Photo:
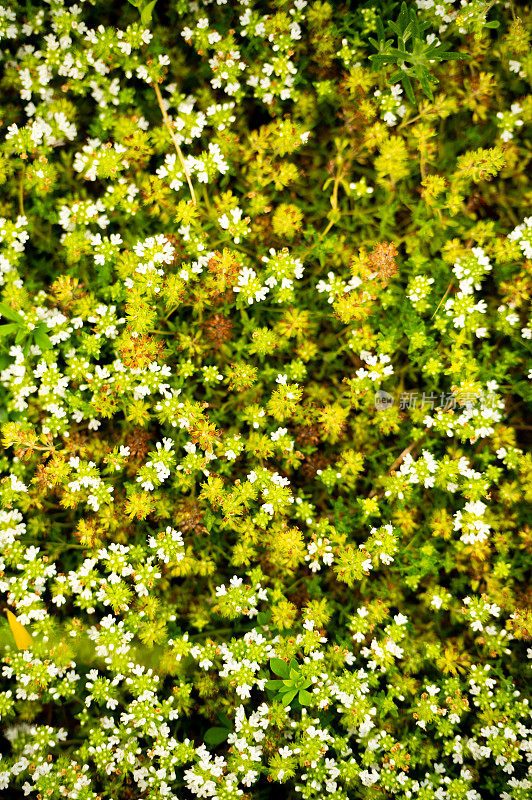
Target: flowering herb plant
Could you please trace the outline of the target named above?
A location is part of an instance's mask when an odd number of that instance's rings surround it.
[[[465,58],[465,54],[447,51],[444,45],[438,42],[436,35],[431,34],[425,38],[424,33],[431,23],[421,22],[415,9],[409,8],[403,1],[397,22],[389,21],[388,28],[397,38],[397,47],[393,47],[393,40],[386,40],[384,26],[380,17],[376,18],[378,40],[372,39],[368,40],[380,51],[370,57],[377,69],[387,64],[395,64],[399,68],[389,79],[392,84],[399,80],[402,84],[410,101],[415,104],[415,97],[410,78],[415,77],[419,82],[424,93],[430,100],[434,99],[431,85],[438,81],[430,72],[429,64],[439,61],[455,60]],[[407,41],[412,45],[410,50],[406,49]],[[406,62],[410,62],[411,66],[406,67]]]
[[[0,643],[1,791],[8,798],[46,800],[274,799],[300,800],[528,800],[532,790],[531,646],[532,460],[530,453],[532,241],[529,131],[531,103],[530,5],[499,0],[417,0],[361,4],[318,0],[123,0],[3,0],[0,10]]]
[[[281,703],[285,706],[289,706],[296,697],[301,706],[307,705],[312,702],[312,695],[306,690],[312,685],[312,681],[304,677],[300,672],[297,663],[293,658],[288,665],[283,659],[273,657],[270,661],[270,667],[273,672],[281,677],[281,681],[276,679],[267,681],[265,685],[267,689],[272,689],[277,691]]]

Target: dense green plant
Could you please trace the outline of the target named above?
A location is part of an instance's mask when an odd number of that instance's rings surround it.
[[[0,465],[0,628],[2,748],[0,788],[6,797],[54,800],[159,800],[163,798],[350,800],[528,800],[532,789],[530,677],[531,640],[532,458],[530,454],[532,237],[529,126],[532,115],[529,5],[479,0],[367,4],[290,0],[131,2],[10,0],[0,8]]]
[[[271,670],[281,678],[267,681],[265,685],[267,689],[273,689],[277,694],[277,699],[285,706],[289,706],[296,698],[301,706],[309,705],[312,701],[312,696],[307,690],[312,685],[312,681],[304,677],[298,668],[297,663],[293,658],[288,665],[283,659],[277,658],[271,658],[270,663]]]
[[[425,31],[431,27],[429,22],[421,21],[416,10],[403,2],[396,22],[390,21],[387,28],[397,37],[397,46],[393,47],[393,40],[386,39],[384,26],[380,15],[376,19],[378,39],[368,39],[379,52],[369,57],[377,69],[385,65],[394,64],[399,68],[389,79],[390,83],[401,82],[409,100],[414,103],[415,99],[411,78],[417,78],[424,93],[430,100],[434,99],[431,84],[437,83],[437,79],[430,73],[430,63],[466,58],[464,54],[448,51],[443,43],[434,43],[438,39],[433,33],[429,39],[424,36]],[[487,23],[485,27],[493,27],[493,24]],[[406,49],[408,42],[410,49]]]

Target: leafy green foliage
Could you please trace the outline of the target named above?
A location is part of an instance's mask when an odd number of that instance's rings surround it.
[[[51,342],[46,332],[46,325],[30,323],[19,313],[4,303],[0,303],[0,314],[11,322],[6,324],[0,325],[0,338],[14,335],[15,344],[19,345],[23,345],[23,351],[26,355],[32,342],[42,350],[48,350],[51,346]]]
[[[372,38],[368,39],[379,52],[370,56],[375,69],[379,69],[385,65],[394,64],[398,69],[389,78],[390,84],[400,80],[409,100],[414,103],[415,97],[411,78],[417,79],[424,93],[430,100],[434,99],[433,88],[438,82],[436,77],[431,73],[430,63],[468,58],[466,54],[447,50],[445,44],[439,42],[434,34],[429,42],[425,33],[430,24],[422,21],[415,9],[403,2],[397,20],[388,22],[386,31],[380,16],[376,18],[377,32],[377,39]],[[387,32],[396,36],[395,47],[393,40],[386,37]]]
[[[530,599],[532,466],[529,419],[532,367],[530,167],[530,8],[501,2],[344,4],[314,0],[224,2],[71,2],[11,2],[0,11],[0,527],[1,790],[6,797],[91,800],[219,799],[359,800],[527,800],[530,793]]]
[[[153,11],[155,7],[157,0],[128,0],[128,2],[139,10],[140,14],[140,18],[142,25],[149,26],[151,22],[152,18]]]
[[[306,678],[301,674],[296,661],[292,659],[289,664],[279,658],[272,658],[270,661],[270,668],[276,675],[280,676],[281,680],[274,679],[270,680],[265,684],[267,689],[274,690],[277,696],[284,706],[290,705],[297,696],[300,706],[308,706],[312,699],[311,695],[307,690],[312,685],[312,681]]]

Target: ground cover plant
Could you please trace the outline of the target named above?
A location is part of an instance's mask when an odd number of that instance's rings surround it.
[[[0,10],[0,418],[4,451],[0,458],[1,735],[0,788],[6,798],[121,800],[170,798],[384,800],[525,800],[532,795],[531,646],[532,462],[530,455],[532,235],[529,124],[532,115],[529,5],[494,0],[358,3],[287,0],[201,1],[4,0]]]

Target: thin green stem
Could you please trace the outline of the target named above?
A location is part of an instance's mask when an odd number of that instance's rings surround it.
[[[19,212],[21,216],[25,216],[24,205],[24,188],[25,168],[25,164],[22,167],[19,183],[18,200],[19,198]]]

